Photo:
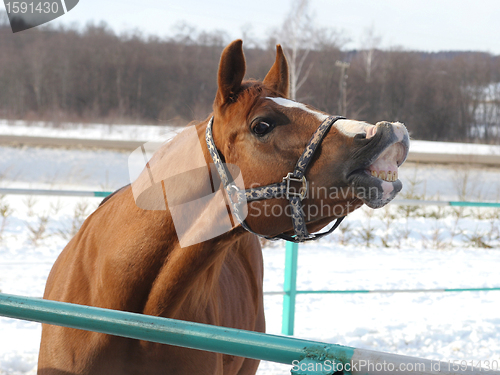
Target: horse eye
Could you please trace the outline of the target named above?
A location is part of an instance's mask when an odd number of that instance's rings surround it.
[[[265,134],[271,130],[272,128],[273,127],[269,124],[263,121],[261,121],[255,125],[252,129],[252,130],[256,135],[261,136]]]

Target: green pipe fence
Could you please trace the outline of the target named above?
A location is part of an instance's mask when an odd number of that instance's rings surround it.
[[[144,340],[202,350],[215,351],[227,354],[288,364],[295,360],[304,356],[304,348],[322,344],[310,341],[267,335],[260,333],[157,317],[140,314],[27,297],[16,296],[0,293],[0,315],[8,317],[98,332],[136,339]],[[334,345],[330,350],[340,359],[350,358],[353,348]]]
[[[0,195],[6,195],[10,194],[15,195],[36,195],[59,196],[69,196],[78,197],[76,196],[85,197],[104,197],[109,196],[113,192],[101,191],[95,191],[73,190],[62,190],[40,189],[28,189],[0,188]]]
[[[500,289],[496,287],[490,288],[458,288],[398,290],[324,290],[297,291],[296,286],[298,259],[298,244],[287,241],[285,255],[285,267],[284,292],[265,292],[266,295],[283,294],[282,334],[287,335],[293,335],[294,331],[295,309],[296,296],[299,294],[340,294],[363,293],[401,293],[424,292],[463,292],[492,291],[499,291]],[[98,197],[105,197],[113,193],[112,192],[98,191],[62,190],[0,188],[0,195],[8,194],[27,195],[79,196]],[[500,208],[500,203],[494,202],[449,201],[432,201],[399,199],[395,199],[390,204],[405,205],[429,205],[442,206],[465,207],[479,207]]]
[[[345,370],[344,374],[359,375],[378,375],[382,374],[401,375],[411,372],[426,375],[453,375],[457,374],[470,375],[477,375],[487,370],[469,366],[455,366],[455,362],[442,362],[390,354],[331,344],[228,328],[120,311],[26,297],[15,296],[0,293],[0,314],[7,317],[63,326],[172,345],[292,365],[292,375],[310,375],[314,374],[331,375],[340,370]],[[500,375],[498,367],[487,373],[493,375]]]
[[[449,288],[427,289],[383,289],[365,290],[361,289],[357,290],[296,290],[293,292],[295,295],[304,294],[359,294],[382,293],[386,294],[401,293],[430,293],[437,292],[435,293],[450,292],[479,292],[500,291],[500,287],[483,287],[479,288]],[[270,291],[264,292],[264,295],[287,295],[288,291]]]
[[[298,261],[298,243],[286,242],[285,254],[284,285],[282,324],[282,334],[289,335],[293,335],[294,331],[295,303],[297,291],[296,288],[296,284]]]
[[[449,201],[427,200],[403,199],[394,199],[390,204],[402,205],[411,206],[420,206],[424,205],[441,206],[464,207],[479,207],[496,208],[500,208],[500,202],[488,202],[466,201]]]
[[[295,302],[297,294],[340,294],[363,293],[404,293],[427,292],[459,292],[496,291],[500,291],[499,287],[487,288],[453,288],[431,289],[380,290],[318,290],[300,291],[296,289],[297,270],[298,260],[298,244],[287,242],[286,245],[285,255],[284,288],[283,292],[265,292],[266,295],[272,295],[283,294],[282,330],[282,334],[287,335],[294,335]],[[477,207],[500,208],[500,203],[494,202],[447,201],[432,201],[399,199],[394,199],[390,204],[415,206],[430,205],[460,207]]]
[[[294,334],[295,306],[296,296],[300,294],[359,294],[382,293],[418,293],[441,292],[479,292],[500,291],[500,287],[459,288],[416,289],[387,289],[365,290],[361,289],[355,290],[297,290],[296,285],[298,262],[298,244],[287,241],[285,251],[284,287],[284,291],[274,291],[264,292],[264,295],[283,295],[282,324],[282,334],[291,336]]]

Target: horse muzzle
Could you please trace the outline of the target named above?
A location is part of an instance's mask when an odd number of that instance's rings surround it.
[[[347,182],[354,190],[355,195],[371,208],[379,208],[390,202],[402,188],[402,184],[398,177],[398,169],[407,158],[409,150],[409,135],[405,126],[401,123],[379,122],[370,130],[370,134],[360,134],[355,137],[356,150],[353,156],[353,165],[350,172],[347,176]]]

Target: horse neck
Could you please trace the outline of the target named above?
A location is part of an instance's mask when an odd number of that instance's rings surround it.
[[[148,300],[145,313],[155,315],[185,319],[194,319],[194,316],[185,316],[186,310],[195,315],[199,312],[203,313],[207,305],[218,293],[219,278],[223,267],[228,257],[248,256],[244,253],[235,254],[235,248],[239,248],[238,243],[246,233],[236,230],[213,239],[184,248],[176,246],[170,251],[166,261],[155,282]]]
[[[179,240],[170,250],[165,263],[154,285],[147,305],[151,308],[147,313],[165,316],[182,318],[181,311],[195,311],[203,308],[214,295],[222,268],[230,250],[238,247],[237,243],[250,235],[240,227],[233,228],[221,227],[221,223],[229,221],[227,206],[220,204],[222,191],[215,186],[216,193],[212,196],[206,194],[212,192],[211,178],[206,178],[205,173],[210,173],[209,166],[212,160],[205,142],[206,122],[196,126],[198,145],[194,142],[192,136],[182,136],[177,139],[179,143],[161,150],[151,162],[153,169],[161,167],[170,168],[173,160],[181,164],[187,160],[191,162],[195,158],[195,163],[204,164],[205,171],[199,165],[196,172],[184,173],[184,177],[179,180],[174,176],[170,187],[166,178],[165,187],[168,204],[169,221],[175,223],[169,227],[175,230]],[[191,206],[184,207],[175,203],[191,204],[193,196],[199,199]],[[201,155],[193,155],[193,150],[201,146]],[[184,309],[187,300],[192,309]],[[235,255],[233,252],[230,256],[248,256],[244,254]],[[189,151],[186,155],[181,153]]]

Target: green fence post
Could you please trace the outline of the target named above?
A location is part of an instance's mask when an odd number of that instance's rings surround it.
[[[296,287],[298,251],[298,243],[286,242],[285,264],[284,287],[283,309],[282,322],[282,334],[287,335],[293,335],[294,331],[295,301],[297,292]]]

